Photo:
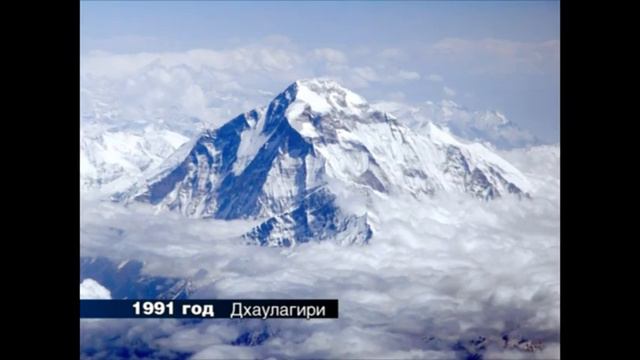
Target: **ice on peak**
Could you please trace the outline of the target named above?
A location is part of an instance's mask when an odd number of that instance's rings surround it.
[[[297,80],[284,93],[289,102],[285,115],[292,127],[305,137],[310,138],[320,137],[317,120],[311,120],[321,118],[326,121],[335,123],[327,127],[327,123],[324,124],[325,128],[330,128],[349,119],[358,120],[356,119],[370,118],[374,111],[363,97],[347,89],[334,80],[323,78]]]
[[[315,78],[313,79],[300,80],[296,82],[299,88],[305,88],[312,91],[327,94],[333,94],[343,98],[347,103],[355,106],[366,105],[367,101],[361,96],[343,86],[334,80],[326,78]]]
[[[298,80],[294,83],[298,88],[303,87],[310,88],[316,90],[323,89],[327,89],[348,90],[334,80],[329,78],[325,78],[319,77],[321,78],[314,78],[302,79]]]
[[[320,113],[326,113],[335,111],[358,115],[368,108],[367,101],[361,96],[344,87],[334,80],[325,78],[314,78],[310,79],[304,79],[296,81],[290,88],[295,101],[292,103],[294,110],[290,111],[291,119],[303,112],[307,104],[313,112]]]

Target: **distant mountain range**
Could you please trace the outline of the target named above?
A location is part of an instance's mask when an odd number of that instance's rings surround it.
[[[523,129],[500,112],[495,110],[471,110],[451,100],[443,100],[439,102],[426,101],[415,105],[411,105],[390,101],[378,102],[372,105],[380,110],[389,112],[394,114],[406,125],[418,133],[428,132],[430,124],[435,124],[446,129],[456,136],[473,141],[488,143],[500,149],[509,149],[543,144],[540,140],[528,131]]]

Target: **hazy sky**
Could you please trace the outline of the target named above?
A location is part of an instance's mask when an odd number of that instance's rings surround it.
[[[272,82],[261,85],[271,92],[279,92],[299,74],[338,75],[346,79],[345,84],[371,100],[391,100],[412,103],[450,99],[473,110],[496,109],[545,141],[557,142],[559,138],[559,1],[511,2],[429,2],[425,1],[333,2],[168,2],[139,1],[135,2],[81,2],[81,53],[83,58],[108,54],[133,55],[141,53],[183,53],[196,49],[232,52],[236,49],[264,47],[267,54],[280,51],[274,61],[287,62],[285,69],[274,66],[253,69],[257,71],[281,72],[281,76],[271,76]],[[240,59],[235,51],[233,61],[245,63],[256,59]],[[256,52],[240,52],[248,57],[256,56]],[[317,57],[315,62],[308,61],[310,53]],[[241,78],[244,72],[238,72],[235,77]]]

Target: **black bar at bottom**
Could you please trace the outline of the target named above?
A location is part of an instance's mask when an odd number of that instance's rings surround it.
[[[80,300],[80,318],[222,318],[250,318],[303,318],[307,319],[328,318],[338,318],[338,299],[321,299],[305,300],[299,299],[235,300],[174,300],[136,299],[134,300]]]

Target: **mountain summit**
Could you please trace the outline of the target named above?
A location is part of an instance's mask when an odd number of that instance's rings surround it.
[[[529,186],[525,177],[510,164],[481,144],[462,142],[432,123],[424,133],[418,134],[401,124],[391,115],[372,108],[365,99],[331,80],[322,79],[297,80],[265,106],[242,114],[216,129],[205,131],[178,149],[163,165],[157,173],[124,194],[127,200],[146,202],[164,209],[179,211],[187,217],[229,219],[264,219],[262,223],[244,236],[248,241],[270,246],[289,246],[307,241],[329,239],[348,244],[368,242],[373,233],[365,214],[354,214],[338,206],[341,189],[372,194],[427,196],[440,191],[464,192],[482,199],[491,199],[507,194],[527,196]]]

